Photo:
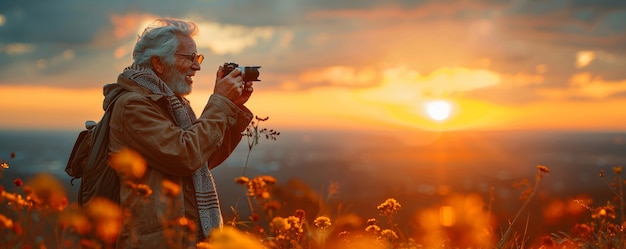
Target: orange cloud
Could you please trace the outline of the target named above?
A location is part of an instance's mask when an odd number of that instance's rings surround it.
[[[573,98],[589,98],[598,99],[605,98],[618,93],[626,92],[626,80],[618,81],[606,81],[599,77],[595,77],[589,72],[574,74],[570,79],[569,88],[565,89],[546,88],[538,90],[538,93],[542,96],[555,100]]]
[[[340,66],[332,66],[316,70],[308,70],[299,75],[299,82],[304,85],[313,84],[328,84],[336,86],[351,86],[360,87],[374,84],[380,77],[374,69],[370,68],[357,69],[352,67]]]
[[[111,15],[110,20],[113,27],[112,34],[116,39],[121,40],[133,37],[133,38],[142,33],[145,28],[153,21],[157,18],[154,15],[134,13],[123,15],[117,15],[115,14]]]
[[[447,98],[463,92],[495,85],[500,82],[500,75],[486,70],[476,70],[458,67],[446,67],[440,68],[426,75],[423,75],[416,71],[403,67],[384,70],[382,82],[379,87],[362,90],[361,96],[365,99],[378,102],[397,103],[406,103],[420,99],[435,98]]]

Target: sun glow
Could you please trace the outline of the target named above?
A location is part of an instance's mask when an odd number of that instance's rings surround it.
[[[437,121],[444,121],[450,116],[452,107],[450,103],[446,101],[440,100],[436,101],[433,101],[426,104],[426,110],[430,118]]]

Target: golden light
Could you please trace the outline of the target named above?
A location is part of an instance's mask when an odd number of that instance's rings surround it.
[[[438,101],[433,101],[426,104],[426,111],[430,118],[437,121],[441,121],[445,120],[450,116],[452,108],[451,104],[449,102],[441,100],[436,100]]]

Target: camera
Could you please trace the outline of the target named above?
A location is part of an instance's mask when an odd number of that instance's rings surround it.
[[[262,66],[239,66],[237,63],[227,62],[223,64],[223,75],[227,75],[236,68],[238,68],[241,70],[241,74],[244,82],[255,81],[260,81],[260,79],[258,79],[259,75],[259,71],[257,70]]]

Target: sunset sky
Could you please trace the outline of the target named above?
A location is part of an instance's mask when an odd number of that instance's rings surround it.
[[[198,50],[207,57],[195,79],[193,93],[188,97],[199,112],[212,91],[217,67],[227,61],[261,66],[261,82],[255,82],[255,92],[248,105],[257,116],[270,116],[269,125],[283,129],[385,129],[434,130],[502,129],[626,130],[626,0],[489,0],[331,1],[278,0],[256,1],[227,0],[161,1],[96,1],[74,0],[50,1],[0,1],[0,129],[81,129],[86,119],[98,120],[102,112],[102,84],[114,82],[122,69],[131,64],[131,54],[137,35],[156,17],[174,17],[194,21],[199,25]],[[442,100],[451,105],[450,116],[442,121],[428,117],[427,103]]]

